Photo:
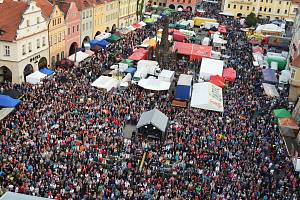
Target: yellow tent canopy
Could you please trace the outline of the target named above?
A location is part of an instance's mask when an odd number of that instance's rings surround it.
[[[148,45],[151,47],[155,48],[156,46],[156,40],[153,38],[149,39],[147,39],[142,43]]]

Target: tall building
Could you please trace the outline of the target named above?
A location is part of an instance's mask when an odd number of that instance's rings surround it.
[[[223,11],[227,13],[231,13],[235,16],[237,16],[237,14],[242,14],[242,16],[246,16],[252,12],[256,14],[256,16],[264,17],[269,18],[272,20],[275,19],[282,19],[290,21],[293,21],[296,14],[297,8],[297,4],[292,2],[291,0],[224,0],[223,9]]]
[[[1,15],[0,20],[0,82],[4,81],[10,81],[14,83],[20,83],[25,81],[27,75],[39,69],[39,67],[44,67],[48,65],[48,61],[49,55],[47,37],[48,39],[48,29],[46,20],[42,14],[42,10],[37,6],[35,1],[30,1],[29,3],[21,1],[5,0],[0,1],[0,11]]]
[[[55,66],[56,63],[65,57],[65,31],[66,27],[65,22],[64,15],[63,13],[56,4],[52,4],[47,0],[36,0],[37,4],[41,9],[43,15],[47,21],[49,38],[48,37],[47,41],[49,44],[49,61],[51,66]]]
[[[136,14],[137,4],[137,0],[120,0],[118,1],[119,3],[119,22],[118,27],[121,28],[128,26],[132,24],[136,21]],[[141,4],[141,1],[140,2]]]
[[[105,17],[104,11],[105,7],[104,3],[100,0],[92,0],[93,6],[93,22],[94,20],[93,27],[93,38],[95,38],[95,36],[101,34],[99,33],[104,32],[105,29],[102,30],[102,25],[104,22],[104,15]]]

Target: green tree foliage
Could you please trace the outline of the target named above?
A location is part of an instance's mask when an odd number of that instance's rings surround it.
[[[248,16],[247,14],[246,20],[246,24],[250,27],[255,27],[257,23],[258,20],[254,12],[253,14],[252,11]]]

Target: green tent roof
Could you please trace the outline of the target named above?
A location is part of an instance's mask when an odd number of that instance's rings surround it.
[[[176,26],[176,25],[171,23],[167,26],[170,28],[175,28]]]
[[[152,24],[156,21],[152,18],[147,18],[143,20],[145,21],[143,22],[150,24]]]
[[[273,110],[274,114],[276,118],[290,118],[292,116],[290,112],[284,108],[280,109],[277,109]]]
[[[133,66],[133,61],[128,59],[123,60],[121,63],[124,63],[128,65],[129,66]]]
[[[105,39],[110,42],[115,42],[121,39],[121,37],[115,34],[112,34],[109,38]]]

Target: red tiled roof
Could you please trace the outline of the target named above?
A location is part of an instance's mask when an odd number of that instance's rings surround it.
[[[56,6],[57,4],[60,9],[65,15],[64,15],[66,19],[67,13],[70,7],[70,3],[59,1],[60,2],[56,2]]]
[[[299,55],[294,59],[293,59],[292,63],[291,61],[291,66],[297,67],[300,68],[300,55]]]
[[[53,6],[48,0],[35,0],[38,7],[40,7],[42,11],[42,15],[47,18],[50,18],[51,12],[52,14]]]
[[[15,39],[17,30],[22,19],[23,14],[26,10],[28,6],[28,4],[22,1],[18,2],[11,0],[4,0],[4,2],[0,4],[0,28],[1,32],[3,32],[0,36],[0,41],[12,41]]]
[[[71,2],[75,2],[76,5],[79,11],[81,11],[87,8],[89,8],[93,6],[92,3],[93,5],[92,1],[88,0],[66,0],[66,2],[71,3]]]

